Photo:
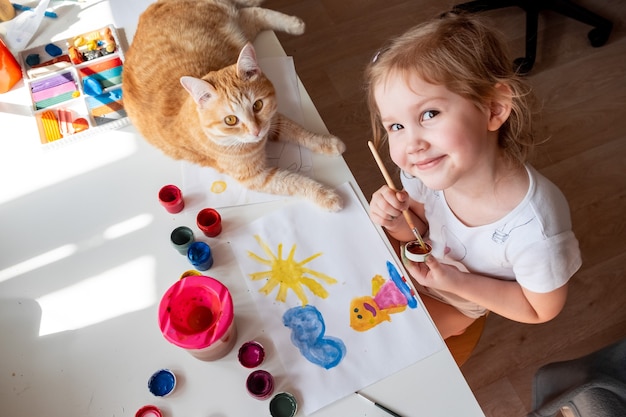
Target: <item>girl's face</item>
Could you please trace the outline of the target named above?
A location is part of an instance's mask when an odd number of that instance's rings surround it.
[[[375,86],[374,95],[381,117],[381,121],[388,135],[391,159],[404,171],[419,178],[431,189],[444,190],[455,185],[461,186],[480,172],[493,166],[497,150],[497,131],[490,131],[490,109],[481,109],[472,102],[448,90],[444,86],[427,83],[415,74],[408,77],[397,74],[390,74],[386,81]]]

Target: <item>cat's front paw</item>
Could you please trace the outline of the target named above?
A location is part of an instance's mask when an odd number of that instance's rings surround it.
[[[290,20],[288,25],[285,29],[285,32],[291,35],[302,35],[305,31],[306,26],[305,22],[301,19],[295,16],[289,16]]]
[[[335,212],[340,211],[343,207],[343,201],[337,192],[331,189],[327,188],[322,188],[318,193],[314,201],[323,209],[331,212]]]
[[[320,137],[320,140],[317,141],[317,149],[314,150],[319,153],[331,155],[340,155],[344,153],[346,149],[346,145],[342,140],[335,136],[331,135],[325,135]]]

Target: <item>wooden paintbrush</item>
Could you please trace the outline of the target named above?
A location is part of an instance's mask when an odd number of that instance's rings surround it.
[[[372,141],[368,141],[368,145],[375,160],[380,170],[386,181],[388,186],[394,191],[398,191],[395,186],[392,179],[389,174],[381,158]],[[420,246],[425,250],[428,250],[417,228],[413,223],[407,210],[405,210],[402,212],[407,222]]]

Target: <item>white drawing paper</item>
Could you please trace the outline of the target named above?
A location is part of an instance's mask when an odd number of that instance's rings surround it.
[[[374,309],[376,288],[379,296],[393,286],[387,267],[388,261],[399,271],[389,251],[350,185],[346,182],[339,190],[347,206],[338,213],[325,212],[306,202],[296,202],[226,234],[265,327],[259,330],[270,336],[280,355],[288,382],[301,396],[300,406],[307,415],[337,400],[390,375],[442,349],[443,343],[419,302],[413,307],[391,308],[380,306],[371,324],[357,331],[353,326],[353,310]]]

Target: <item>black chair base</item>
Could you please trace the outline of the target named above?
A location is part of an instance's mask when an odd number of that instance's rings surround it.
[[[452,11],[479,12],[513,6],[521,7],[526,13],[526,23],[525,56],[514,60],[514,64],[517,71],[522,74],[529,73],[535,63],[537,47],[538,19],[540,10],[551,10],[594,27],[588,34],[588,39],[593,47],[601,47],[607,42],[613,26],[612,22],[590,11],[567,0],[477,0],[453,6]]]

